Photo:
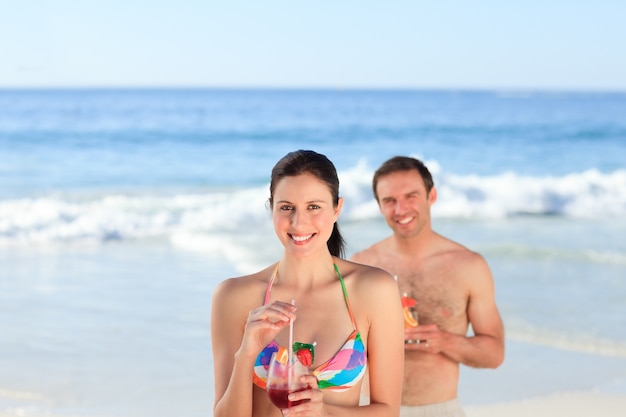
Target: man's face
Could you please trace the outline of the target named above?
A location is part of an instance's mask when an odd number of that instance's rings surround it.
[[[427,194],[424,182],[417,170],[395,172],[379,178],[376,188],[380,210],[386,221],[397,237],[408,239],[417,235],[426,227],[430,226],[430,206],[435,202],[436,192],[434,188]]]

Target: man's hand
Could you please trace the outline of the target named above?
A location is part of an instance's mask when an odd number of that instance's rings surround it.
[[[413,342],[405,344],[405,350],[416,351],[423,351],[431,353],[439,353],[443,351],[450,334],[447,332],[440,330],[436,324],[426,324],[411,328],[405,328],[405,340]],[[414,341],[420,341],[418,343]]]

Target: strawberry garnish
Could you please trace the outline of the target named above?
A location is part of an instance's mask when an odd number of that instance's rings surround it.
[[[304,348],[299,350],[296,353],[298,360],[305,366],[309,366],[312,364],[313,360],[311,352],[307,349]]]
[[[293,345],[293,349],[299,361],[305,366],[311,366],[314,360],[314,347],[315,343],[311,344],[307,344],[299,342],[295,342]]]

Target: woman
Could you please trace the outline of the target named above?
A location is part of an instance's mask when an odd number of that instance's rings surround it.
[[[215,417],[271,417],[285,415],[294,416],[399,416],[404,349],[403,342],[403,320],[397,285],[391,276],[382,270],[342,259],[344,242],[336,223],[342,209],[343,199],[339,197],[339,181],[335,167],[325,156],[312,151],[298,150],[283,157],[272,170],[269,202],[276,234],[285,248],[280,261],[255,274],[224,280],[214,291],[212,303],[211,332],[214,359]],[[314,361],[309,367],[311,374],[303,377],[309,388],[290,395],[290,400],[309,400],[289,409],[280,410],[271,403],[264,388],[266,368],[269,356],[280,346],[289,346],[289,320],[293,320],[293,341],[314,345]],[[361,384],[365,372],[369,373],[369,405],[359,406]]]

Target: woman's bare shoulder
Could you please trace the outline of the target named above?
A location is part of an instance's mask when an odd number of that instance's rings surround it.
[[[346,283],[351,298],[354,302],[355,310],[362,312],[367,318],[367,323],[372,323],[372,318],[380,314],[384,314],[392,309],[400,306],[400,297],[397,283],[391,274],[380,268],[349,261],[344,261],[339,267],[344,269],[350,273],[350,281]]]
[[[342,260],[338,266],[344,277],[356,281],[355,284],[361,286],[378,285],[386,283],[393,284],[396,282],[391,275],[386,271],[377,267],[347,260]]]
[[[256,298],[256,294],[260,291],[264,291],[267,285],[269,277],[275,265],[271,265],[264,269],[255,273],[236,277],[227,278],[220,282],[216,287],[213,293],[213,299],[222,302],[230,302],[235,301],[239,303],[253,296]]]

